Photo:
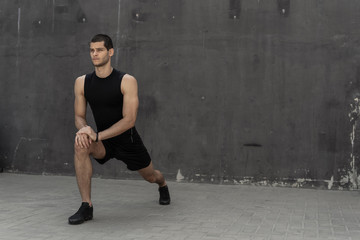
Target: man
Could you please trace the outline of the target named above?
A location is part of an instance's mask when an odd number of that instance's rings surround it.
[[[166,182],[162,174],[158,170],[154,170],[152,162],[148,153],[135,127],[135,124],[139,102],[138,97],[138,88],[136,79],[132,76],[116,70],[111,65],[111,58],[114,54],[112,41],[109,36],[102,34],[98,34],[91,39],[90,46],[90,56],[95,69],[93,73],[81,76],[76,79],[74,88],[75,96],[74,111],[75,109],[75,124],[78,130],[76,134],[74,148],[75,153],[74,160],[76,175],[78,186],[82,200],[81,206],[77,212],[68,219],[70,224],[79,224],[84,222],[93,218],[93,207],[91,199],[91,184],[92,170],[91,155],[98,163],[103,164],[112,158],[120,159],[126,164],[128,169],[132,171],[138,171],[141,176],[150,183],[158,183],[160,196],[159,203],[163,205],[170,205],[170,196]],[[97,131],[87,125],[86,115],[87,101],[92,110],[96,124]]]

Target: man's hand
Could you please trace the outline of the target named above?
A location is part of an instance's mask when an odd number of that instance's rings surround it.
[[[84,148],[89,148],[92,141],[91,140],[88,135],[84,134],[79,134],[77,133],[75,137],[75,143],[77,147]]]
[[[92,141],[96,141],[96,133],[90,126],[86,126],[82,128],[76,133],[79,134],[84,134],[88,135],[88,136]]]
[[[91,143],[96,140],[96,134],[94,130],[89,126],[86,126],[82,128],[76,133],[75,143],[76,141],[77,146],[81,147],[82,148],[89,148]]]

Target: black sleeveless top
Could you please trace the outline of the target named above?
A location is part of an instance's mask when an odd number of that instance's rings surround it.
[[[122,112],[123,108],[123,95],[120,88],[123,76],[126,74],[124,73],[113,69],[112,73],[108,77],[104,78],[100,78],[96,75],[95,70],[92,74],[87,74],[85,78],[84,89],[84,93],[85,97],[91,108],[95,121],[98,131],[102,131],[110,127],[117,122],[123,118]]]

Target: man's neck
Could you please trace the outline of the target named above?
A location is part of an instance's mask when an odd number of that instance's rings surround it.
[[[113,69],[111,66],[112,65],[104,65],[106,66],[96,67],[95,68],[95,72],[97,77],[101,78],[105,78],[109,76],[112,73]]]

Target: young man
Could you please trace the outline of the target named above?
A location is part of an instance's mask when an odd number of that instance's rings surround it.
[[[70,224],[79,224],[84,222],[93,218],[93,206],[91,200],[91,184],[92,170],[91,155],[98,163],[103,164],[112,158],[120,159],[126,164],[128,169],[132,171],[138,171],[141,176],[150,183],[157,183],[159,186],[160,197],[159,202],[162,206],[170,204],[170,197],[167,185],[163,176],[158,170],[154,170],[150,157],[135,127],[135,124],[139,102],[138,97],[138,88],[136,79],[132,76],[116,70],[111,65],[111,58],[114,54],[112,41],[109,36],[102,34],[98,34],[92,38],[90,45],[90,56],[95,69],[93,73],[81,76],[76,79],[74,88],[75,96],[74,111],[75,109],[75,124],[78,130],[75,137],[74,149],[75,153],[74,160],[76,175],[78,186],[82,200],[81,206],[77,212],[68,219]],[[86,115],[87,101],[92,110],[96,124],[97,131],[87,125]]]

